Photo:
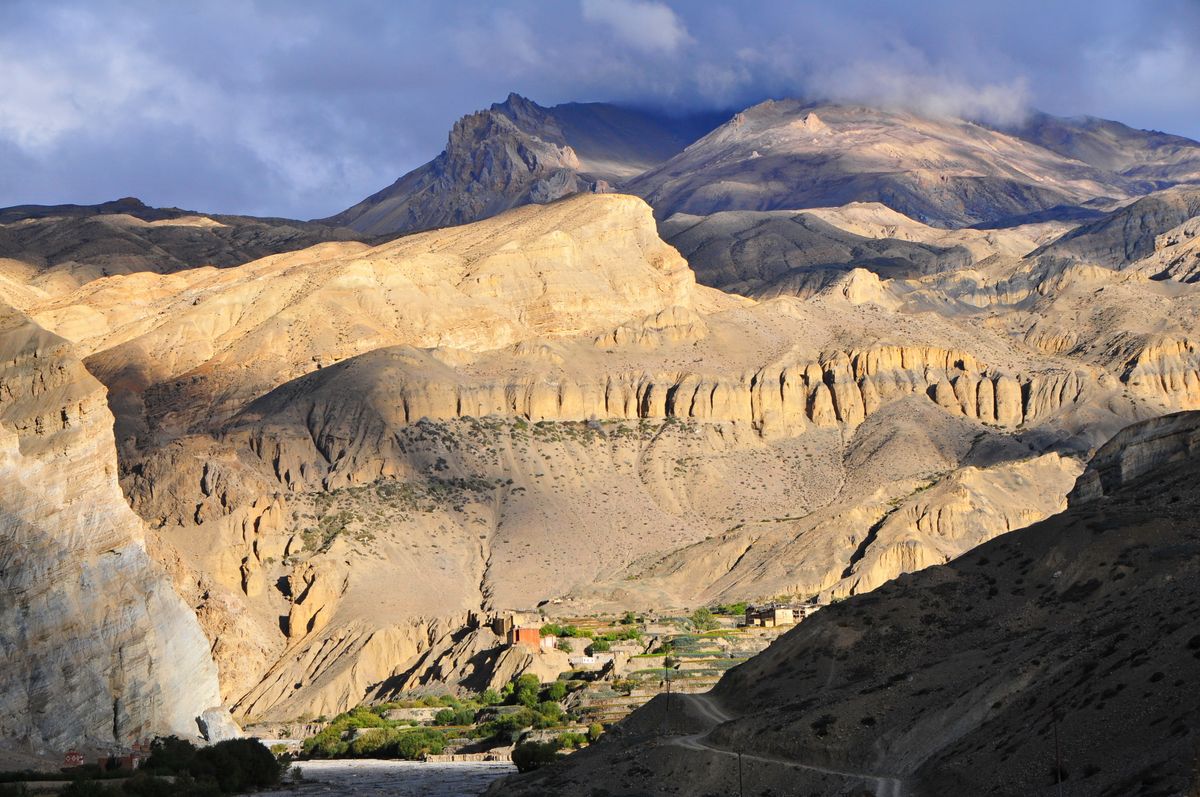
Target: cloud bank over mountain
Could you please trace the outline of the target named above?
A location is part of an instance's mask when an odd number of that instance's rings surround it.
[[[314,218],[341,209],[437,153],[454,118],[517,91],[545,104],[578,100],[613,100],[674,109],[737,108],[771,96],[866,102],[998,122],[1015,121],[1032,106],[1058,114],[1091,114],[1200,138],[1200,7],[1190,0],[1017,2],[991,7],[945,2],[900,5],[877,0],[771,3],[742,8],[720,3],[647,0],[582,0],[578,3],[520,0],[507,4],[355,1],[336,6],[278,1],[176,5],[105,2],[16,2],[0,6],[0,72],[7,78],[0,99],[0,205],[28,202],[94,202],[134,193],[152,204]]]

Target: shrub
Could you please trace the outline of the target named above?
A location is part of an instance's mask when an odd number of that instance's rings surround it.
[[[559,638],[556,643],[557,649],[563,652],[569,653],[573,652],[573,648],[566,638]]]
[[[747,602],[744,601],[735,603],[718,605],[714,610],[715,614],[730,616],[744,616],[748,606]]]
[[[194,762],[197,750],[196,746],[189,742],[174,736],[156,738],[152,743],[150,755],[142,766],[143,770],[168,774],[188,772]]]
[[[595,722],[589,725],[587,734],[590,742],[595,742],[603,735],[604,731],[603,727],[600,722]]]
[[[587,647],[585,651],[588,655],[595,655],[596,653],[608,651],[611,649],[611,645],[608,641],[602,640],[596,640]]]
[[[548,635],[563,638],[569,638],[573,637],[584,638],[590,638],[594,635],[592,631],[584,629],[580,629],[576,626],[572,625],[563,626],[556,623],[547,623],[541,627],[541,633],[544,637]]]
[[[565,682],[556,680],[548,685],[544,691],[544,698],[551,701],[561,701],[567,696],[567,686]]]
[[[701,607],[693,612],[689,619],[691,623],[697,630],[702,631],[712,630],[720,626],[715,619],[712,612],[709,609]]]
[[[500,716],[481,725],[476,729],[475,735],[479,738],[489,738],[499,742],[515,742],[526,728],[534,726],[539,716],[533,711],[526,708],[516,713]]]
[[[575,749],[581,747],[587,742],[587,738],[584,734],[575,732],[566,732],[558,736],[557,740],[561,749]]]
[[[620,621],[621,625],[632,625],[636,623],[637,619],[633,612],[629,612],[627,611],[622,617]]]
[[[223,792],[238,792],[275,786],[279,783],[282,773],[282,765],[262,744],[252,739],[231,739],[197,750],[191,769],[191,774],[198,778],[210,778],[216,781]]]
[[[525,742],[517,745],[514,749],[511,757],[519,772],[524,773],[533,771],[551,762],[557,757],[558,744],[555,740],[543,743],[535,742]]]
[[[125,780],[121,788],[121,793],[135,797],[217,797],[222,793],[215,783],[197,783],[186,775],[178,775],[171,780],[140,772]]]
[[[479,696],[479,703],[484,706],[491,706],[496,705],[502,702],[502,698],[498,692],[492,688],[488,688]]]
[[[540,681],[536,675],[526,674],[517,678],[513,683],[512,703],[532,708],[537,705],[540,688]]]
[[[447,726],[468,725],[473,723],[475,716],[475,711],[468,707],[460,708],[446,708],[436,713],[434,720],[435,725]]]
[[[445,747],[445,736],[439,732],[423,729],[399,733],[392,750],[396,756],[409,760],[416,760],[427,754],[439,754],[443,752]]]
[[[551,727],[562,722],[565,716],[565,712],[557,702],[547,701],[543,701],[537,705],[537,709],[538,717],[535,721],[535,727]]]

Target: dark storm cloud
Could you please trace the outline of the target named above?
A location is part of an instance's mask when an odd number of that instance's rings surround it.
[[[1030,106],[1066,115],[1087,113],[1200,138],[1200,3],[1196,0],[1073,0],[993,3],[868,1],[751,3],[633,0],[519,0],[512,2],[213,2],[181,3],[0,0],[0,203],[94,201],[135,194],[150,203],[213,210],[308,217],[339,211],[439,152],[453,119],[517,91],[545,104],[574,100],[615,100],[675,109],[740,107],[767,97],[794,96],[894,104],[997,121],[1019,118]]]

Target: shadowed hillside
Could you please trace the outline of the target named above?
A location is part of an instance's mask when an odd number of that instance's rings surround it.
[[[1101,449],[1080,481],[1067,512],[992,541],[947,565],[916,572],[818,613],[749,662],[727,674],[709,696],[661,698],[633,715],[601,744],[543,771],[499,785],[490,794],[544,794],[643,795],[737,793],[737,752],[743,753],[744,793],[939,795],[1055,795],[1061,778],[1066,793],[1111,796],[1184,794],[1196,786],[1200,704],[1191,685],[1200,674],[1200,571],[1200,525],[1196,520],[1200,494],[1200,413],[1182,413],[1130,427]]]

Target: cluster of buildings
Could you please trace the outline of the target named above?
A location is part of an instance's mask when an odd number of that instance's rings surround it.
[[[97,759],[97,765],[101,771],[137,770],[150,755],[151,747],[149,741],[136,741],[128,751],[116,752],[107,756],[102,756]],[[63,769],[82,767],[85,763],[85,757],[83,753],[77,750],[71,749],[64,754]]]

